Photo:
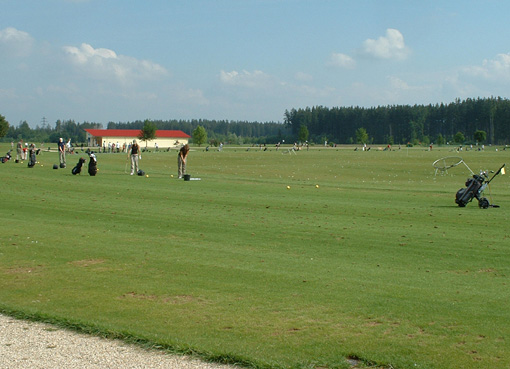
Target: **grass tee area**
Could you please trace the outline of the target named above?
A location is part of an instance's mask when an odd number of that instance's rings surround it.
[[[366,152],[345,148],[313,148],[293,154],[255,148],[227,148],[220,152],[193,148],[188,157],[188,173],[201,181],[177,180],[177,151],[142,154],[141,167],[150,177],[130,176],[125,154],[98,154],[98,175],[90,178],[85,167],[82,175],[72,176],[71,169],[84,153],[67,156],[67,169],[52,170],[59,157],[55,152],[42,151],[34,168],[11,161],[0,165],[1,186],[0,239],[0,312],[30,319],[43,320],[92,333],[132,340],[181,353],[193,353],[205,359],[261,368],[349,368],[355,358],[360,366],[395,368],[508,368],[510,361],[510,287],[510,176],[499,176],[491,183],[492,199],[500,208],[479,209],[475,201],[460,209],[454,202],[455,192],[463,186],[470,172],[462,165],[449,170],[448,174],[435,176],[432,161],[447,155],[461,156],[475,173],[482,169],[496,170],[509,159],[510,151],[485,150],[456,153],[445,147],[427,151],[422,148]],[[0,145],[2,155],[10,148]]]

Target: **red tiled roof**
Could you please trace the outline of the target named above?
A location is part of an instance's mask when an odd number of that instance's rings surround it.
[[[141,130],[123,129],[85,129],[85,131],[95,137],[130,137],[135,138],[140,135]],[[182,131],[178,130],[156,130],[156,138],[188,138],[192,137]]]

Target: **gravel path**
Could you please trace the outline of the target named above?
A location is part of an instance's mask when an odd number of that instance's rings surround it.
[[[58,328],[48,324],[24,321],[0,315],[0,368],[9,369],[43,369],[64,368],[69,369],[78,368],[82,369],[125,368],[133,369],[144,368],[156,368],[213,369],[233,369],[233,366],[206,363],[189,357],[166,354],[162,352],[146,350],[117,340],[110,340],[78,333]]]

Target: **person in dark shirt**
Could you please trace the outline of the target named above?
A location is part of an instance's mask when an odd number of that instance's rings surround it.
[[[183,146],[182,146],[178,154],[178,178],[183,178],[184,174],[186,174],[186,162],[187,156],[189,152],[189,145],[187,144]]]
[[[65,144],[62,138],[60,138],[58,144],[59,156],[60,166],[61,168],[65,168],[66,164],[65,152],[66,150]]]
[[[133,140],[133,144],[131,146],[129,151],[128,152],[128,160],[130,156],[131,158],[131,171],[130,175],[133,175],[134,173],[138,173],[139,169],[139,159],[141,155],[140,154],[140,148],[136,140]]]

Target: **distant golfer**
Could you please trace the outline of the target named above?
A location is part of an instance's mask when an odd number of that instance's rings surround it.
[[[16,159],[16,163],[23,159],[23,140],[19,140],[16,146],[16,154],[17,152]]]
[[[60,167],[63,168],[65,168],[66,164],[66,160],[65,156],[66,148],[65,143],[63,140],[63,138],[59,138],[58,146],[59,154]]]
[[[128,152],[128,160],[130,156],[131,158],[131,171],[130,175],[132,175],[136,172],[137,174],[139,170],[139,164],[140,148],[136,140],[133,140],[133,143],[130,148]]]
[[[187,144],[183,146],[182,146],[178,154],[178,178],[183,178],[184,174],[186,174],[186,162],[187,156],[189,152],[189,145]]]

